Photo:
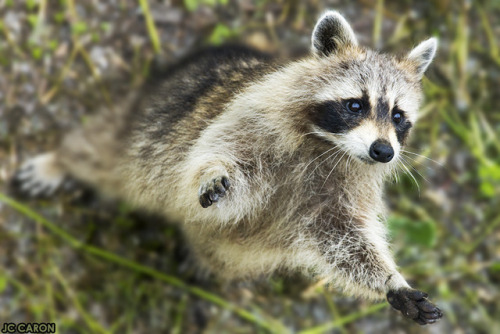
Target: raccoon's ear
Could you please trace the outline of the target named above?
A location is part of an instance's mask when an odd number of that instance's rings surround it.
[[[418,76],[422,77],[423,75],[435,56],[438,44],[438,38],[430,38],[420,43],[418,46],[417,46],[408,54],[407,59],[411,62],[416,65],[416,70]]]
[[[317,22],[312,34],[312,48],[313,52],[321,56],[328,56],[332,53],[349,45],[356,46],[358,43],[354,33],[347,21],[336,11],[328,11]]]

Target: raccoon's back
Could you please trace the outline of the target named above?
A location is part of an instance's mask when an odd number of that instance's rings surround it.
[[[250,83],[254,82],[267,73],[272,70],[269,56],[249,48],[238,46],[224,46],[226,47],[210,48],[197,52],[155,74],[151,82],[146,85],[151,92],[142,114],[137,123],[141,131],[148,133],[148,140],[155,141],[175,136],[176,140],[190,141],[196,139],[199,133],[218,115],[224,110],[224,105],[230,101],[233,96]]]
[[[225,109],[225,105],[248,85],[257,81],[263,76],[273,70],[269,57],[265,55],[247,48],[234,46],[208,49],[194,54],[160,72],[146,85],[141,97],[141,102],[134,106],[130,114],[134,115],[124,145],[125,149],[120,160],[120,179],[128,180],[124,192],[131,202],[148,207],[161,207],[168,203],[166,190],[157,185],[167,185],[183,177],[179,173],[189,153],[196,144],[202,133]],[[241,129],[227,129],[227,131],[241,131]]]

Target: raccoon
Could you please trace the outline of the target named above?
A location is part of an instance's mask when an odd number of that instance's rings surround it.
[[[161,214],[173,221],[178,221],[201,266],[226,279],[250,279],[280,270],[296,271],[326,279],[351,295],[373,299],[384,298],[405,316],[422,325],[436,322],[442,315],[441,310],[429,301],[426,293],[411,288],[398,271],[386,241],[385,210],[383,195],[384,180],[396,170],[401,151],[417,118],[417,111],[422,100],[421,79],[435,55],[438,41],[433,37],[421,43],[405,56],[397,57],[379,53],[360,46],[351,27],[339,13],[330,10],[319,19],[312,33],[312,50],[307,57],[284,64],[250,48],[231,46],[208,49],[192,55],[162,72],[160,78],[125,100],[121,108],[100,112],[81,129],[69,133],[58,150],[44,154],[26,162],[15,177],[25,191],[34,195],[55,192],[67,175],[83,181],[109,195],[119,197],[135,205]]]

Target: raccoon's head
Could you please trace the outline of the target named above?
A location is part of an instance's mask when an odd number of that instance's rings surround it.
[[[433,37],[421,43],[405,56],[399,58],[382,54],[360,47],[352,29],[342,16],[335,12],[327,12],[318,21],[312,35],[312,48],[314,55],[309,65],[309,70],[314,72],[314,78],[310,80],[307,85],[314,102],[308,109],[308,119],[314,135],[331,142],[359,161],[371,164],[396,161],[412,127],[417,119],[417,113],[421,100],[421,78],[434,57],[438,41]]]

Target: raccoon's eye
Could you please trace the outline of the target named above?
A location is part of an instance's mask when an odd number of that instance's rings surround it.
[[[345,104],[346,109],[349,111],[353,113],[361,113],[363,110],[363,106],[361,101],[357,100],[348,100]]]
[[[392,119],[395,124],[400,124],[403,119],[403,116],[401,112],[395,112],[394,114],[393,112]]]

